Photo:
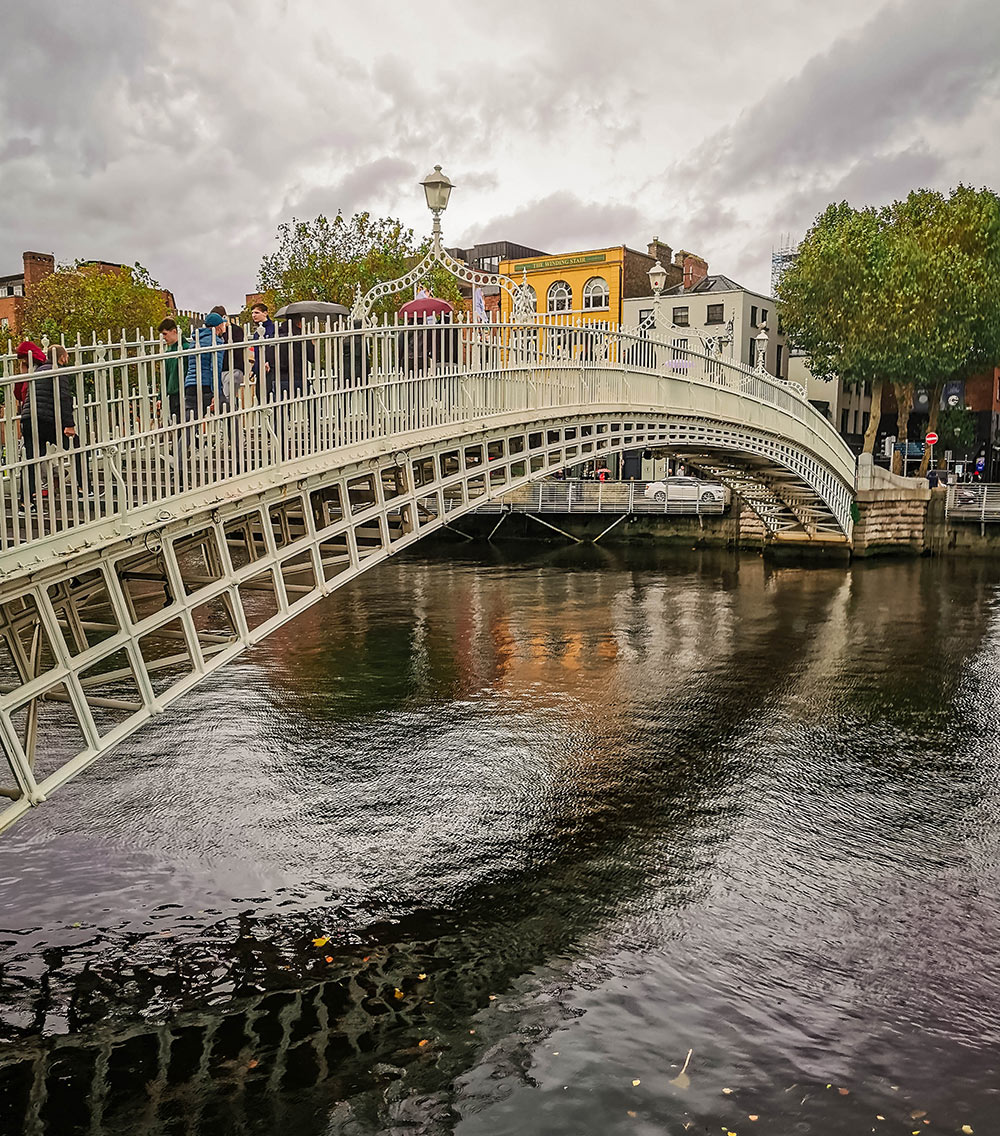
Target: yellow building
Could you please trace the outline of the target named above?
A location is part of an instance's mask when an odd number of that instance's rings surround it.
[[[644,253],[622,245],[576,252],[501,261],[498,271],[511,277],[519,284],[525,280],[534,291],[537,312],[565,314],[584,322],[621,324],[623,299],[650,295],[649,270],[658,259],[667,272],[666,289],[707,275],[707,266],[702,259],[681,251],[674,257],[671,247],[654,238]],[[501,320],[506,321],[512,318],[512,300],[505,292],[501,292]]]

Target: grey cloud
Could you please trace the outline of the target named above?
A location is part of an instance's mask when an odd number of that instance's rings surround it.
[[[618,203],[587,203],[570,191],[559,191],[524,206],[506,215],[494,217],[474,232],[470,231],[461,238],[463,243],[508,240],[553,252],[582,248],[607,246],[635,241],[650,225],[636,206]]]
[[[892,166],[853,169],[858,155],[903,154],[914,146],[907,126],[933,112],[967,128],[971,101],[988,81],[982,60],[998,20],[984,0],[971,46],[973,0],[958,0],[933,34],[926,29],[930,0],[876,14],[856,43],[847,39],[803,67],[800,76],[762,99],[759,57],[774,19],[808,52],[805,24],[792,0],[762,0],[753,26],[735,27],[738,0],[720,0],[708,11],[635,0],[612,18],[599,0],[549,5],[513,0],[504,17],[446,0],[441,21],[390,0],[339,8],[317,0],[251,5],[215,0],[208,16],[201,0],[168,0],[123,8],[120,1],[0,0],[0,27],[7,49],[0,75],[0,173],[0,272],[15,270],[25,247],[53,250],[61,260],[79,256],[142,262],[186,304],[232,303],[249,287],[281,221],[336,210],[392,213],[425,232],[427,218],[416,181],[438,160],[460,187],[447,223],[449,244],[504,237],[554,250],[625,241],[642,248],[652,234],[699,251],[724,272],[743,233],[757,232],[783,211],[811,220],[815,199],[849,175],[853,192],[876,192],[895,177],[930,178],[945,147],[940,139]],[[727,33],[727,82],[755,108],[741,123],[710,140],[683,176],[653,176],[676,144],[677,123],[687,141],[704,136],[702,106],[714,100],[716,118],[725,96],[704,80],[705,57],[693,45]],[[839,76],[866,101],[858,136],[882,139],[856,146],[849,136],[853,110],[835,103]],[[895,88],[917,75],[939,37],[942,62],[921,87],[930,104]],[[842,30],[858,24],[864,0],[839,0],[836,11],[824,10],[823,26]],[[887,96],[865,69],[886,72]],[[826,140],[809,137],[829,118]],[[987,145],[977,170],[993,161]]]
[[[1000,42],[1000,5],[982,0],[957,0],[943,12],[938,0],[911,0],[882,8],[859,33],[842,37],[824,53],[811,59],[797,77],[776,87],[746,111],[728,128],[706,142],[684,172],[697,171],[710,191],[741,192],[756,183],[780,182],[792,172],[817,165],[830,167],[894,143],[899,133],[919,133],[921,121],[951,122],[968,115],[983,92],[995,86]]]
[[[394,193],[400,183],[418,181],[417,168],[413,162],[395,157],[381,157],[351,170],[335,185],[305,187],[297,186],[285,199],[282,209],[283,214],[303,219],[311,219],[321,214],[333,217],[339,209],[348,215],[366,208],[372,200]]]

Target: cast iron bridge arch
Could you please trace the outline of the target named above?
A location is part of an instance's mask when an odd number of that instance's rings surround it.
[[[62,375],[74,389],[79,449],[52,447],[28,462],[17,445],[14,359],[0,357],[4,454],[0,487],[0,738],[0,829],[14,821],[234,656],[358,574],[498,495],[590,458],[638,448],[663,448],[727,483],[760,516],[773,540],[850,541],[855,464],[849,449],[799,389],[753,369],[671,345],[654,334],[548,319],[508,324],[323,326],[267,343],[299,357],[310,381],[277,400],[251,387],[228,409],[216,414],[201,406],[190,423],[167,422],[162,347],[152,340],[74,346]],[[47,490],[35,513],[18,513],[30,469]],[[28,406],[35,413],[35,383],[52,381],[42,375],[29,385]]]

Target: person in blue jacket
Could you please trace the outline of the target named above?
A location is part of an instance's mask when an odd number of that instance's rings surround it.
[[[185,380],[185,418],[191,418],[206,413],[212,404],[216,391],[221,389],[221,377],[225,367],[225,353],[220,342],[220,350],[190,355]],[[216,340],[216,331],[224,322],[219,313],[213,312],[206,317],[203,327],[197,330],[197,347],[211,347]]]

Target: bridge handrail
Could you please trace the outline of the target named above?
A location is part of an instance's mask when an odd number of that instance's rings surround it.
[[[208,410],[198,383],[194,417],[185,422],[169,421],[165,363],[179,357],[156,338],[66,344],[70,363],[56,372],[72,394],[77,437],[71,448],[52,447],[28,458],[19,439],[22,420],[16,409],[14,385],[28,379],[51,383],[44,374],[19,375],[14,354],[0,357],[0,550],[25,544],[52,531],[89,523],[244,473],[347,446],[495,414],[579,405],[617,404],[651,408],[663,404],[663,381],[724,389],[790,414],[818,434],[832,454],[853,456],[825,418],[795,388],[763,372],[676,344],[661,335],[547,315],[533,324],[465,322],[426,324],[396,320],[364,328],[318,321],[264,340],[196,345],[181,351],[182,390],[184,363],[194,357],[196,377],[206,356],[211,384],[218,391],[228,352],[256,351],[289,378],[286,390],[269,374],[247,379],[243,396],[223,413]],[[62,406],[56,398],[54,430],[38,419],[38,387],[28,382],[26,424],[32,440],[63,436]],[[36,515],[19,516],[18,505],[30,474],[67,487],[43,500]]]

